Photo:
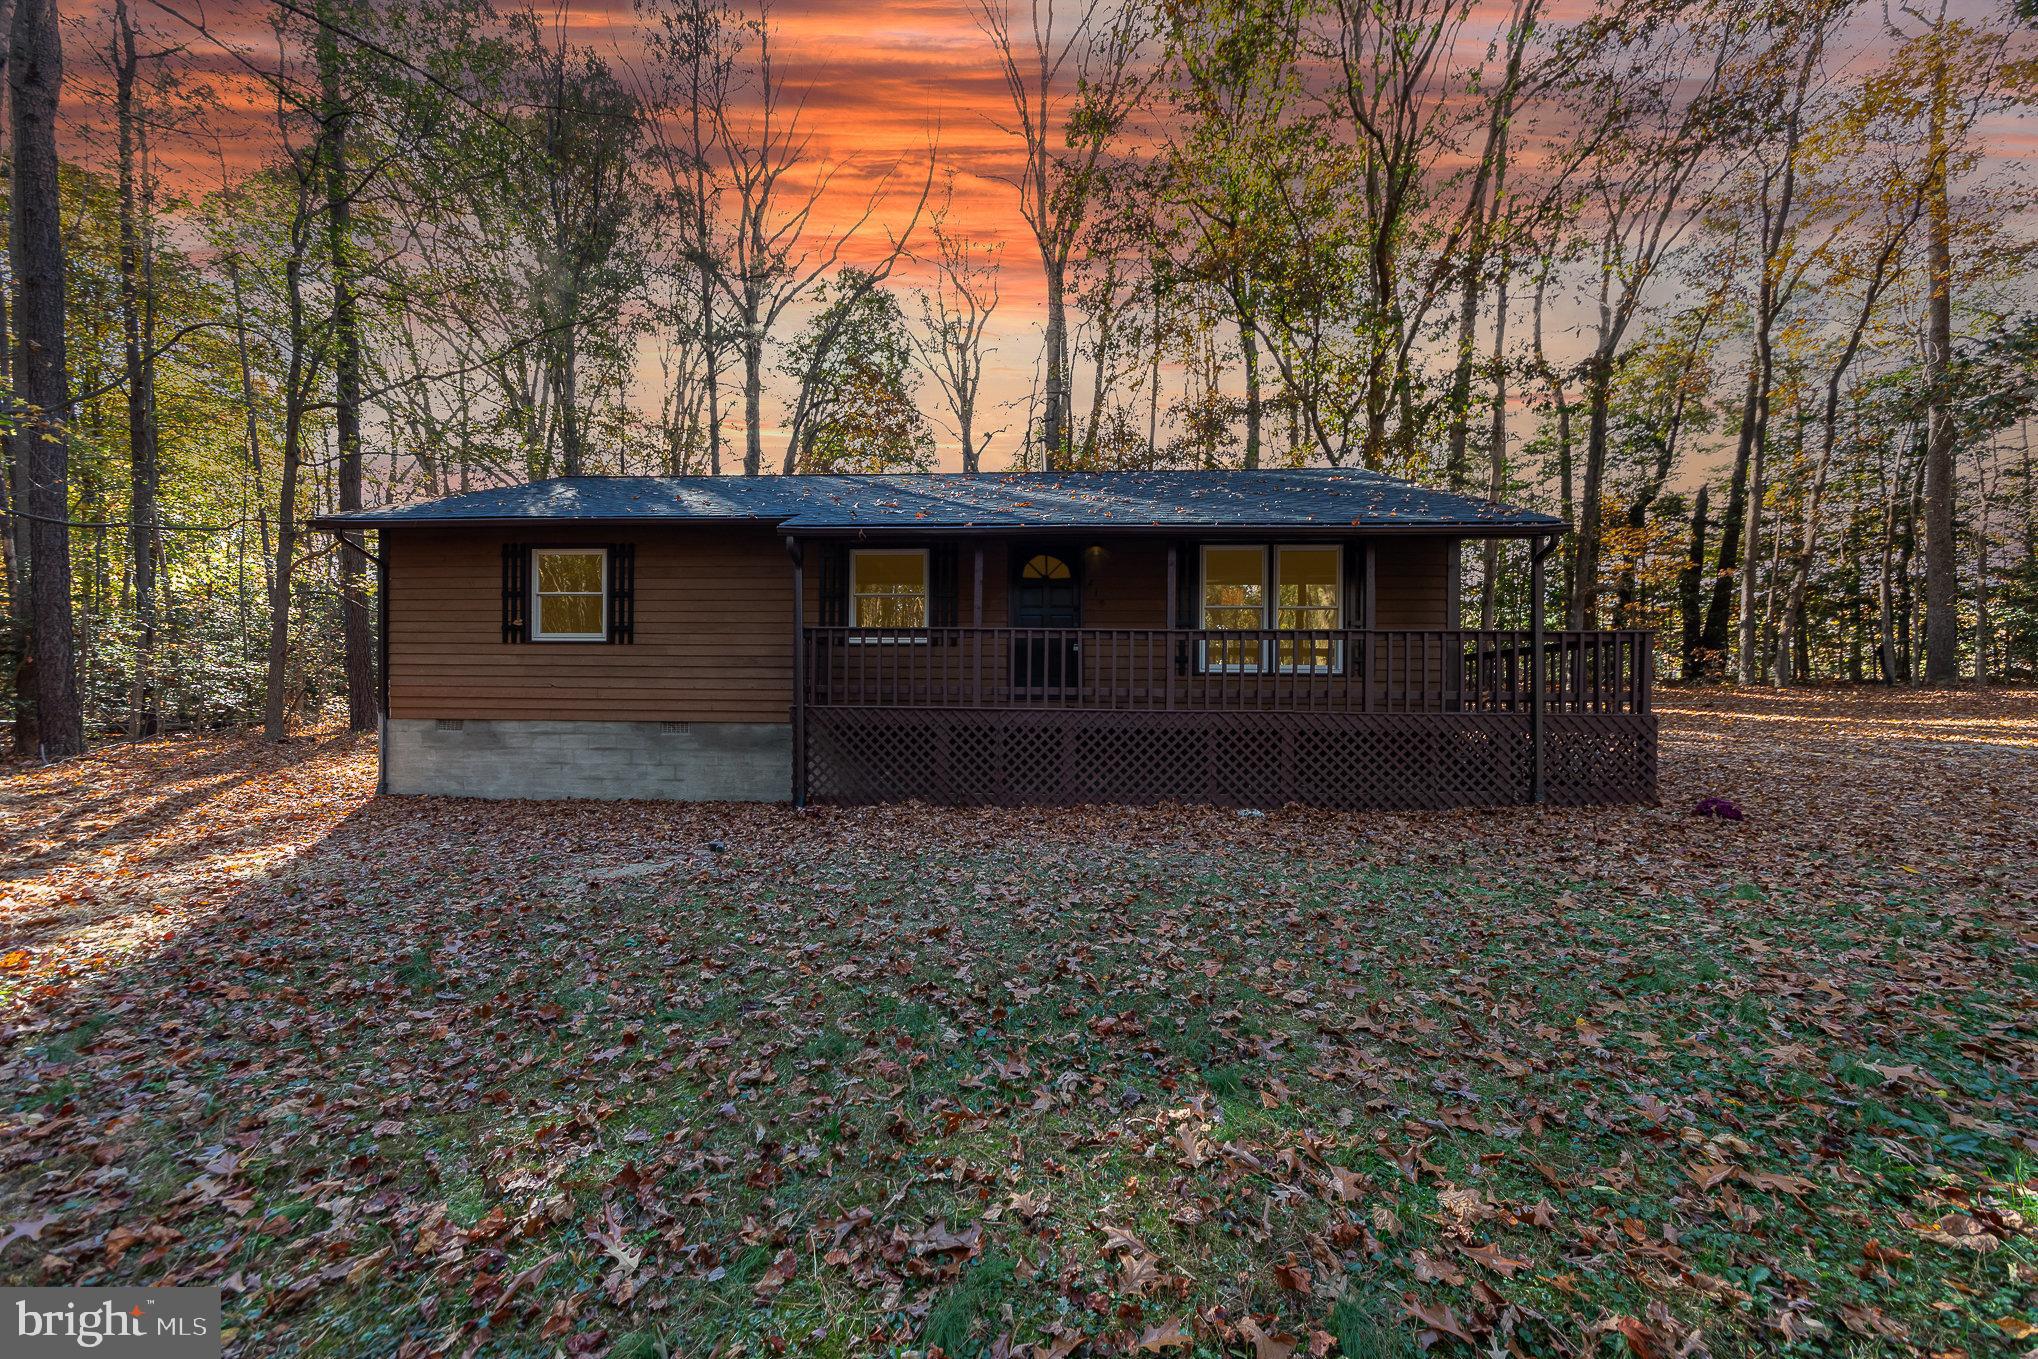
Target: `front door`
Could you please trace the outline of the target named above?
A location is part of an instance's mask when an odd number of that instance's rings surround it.
[[[1081,627],[1081,583],[1074,554],[1056,549],[1015,553],[1016,570],[1010,593],[1010,619],[1016,632],[1012,652],[1014,697],[1021,698],[1056,698],[1080,686],[1081,662],[1079,639],[1065,632]]]

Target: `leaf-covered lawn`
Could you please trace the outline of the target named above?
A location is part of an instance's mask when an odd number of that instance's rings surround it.
[[[1169,810],[1014,813],[373,800],[370,743],[171,739],[0,778],[0,1281],[222,1283],[234,1353],[321,1354],[1414,1354],[2023,1353],[2038,1336],[2038,1051],[2033,866],[2038,863],[2038,704],[2029,695],[1671,697],[1662,807],[1381,816]],[[1743,822],[1692,815],[1706,795],[1737,802]]]

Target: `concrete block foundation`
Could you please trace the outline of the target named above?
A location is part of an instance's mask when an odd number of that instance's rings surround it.
[[[607,721],[391,719],[383,723],[383,790],[390,793],[510,799],[651,799],[705,801],[786,801],[791,796],[792,732],[788,723],[679,723]]]

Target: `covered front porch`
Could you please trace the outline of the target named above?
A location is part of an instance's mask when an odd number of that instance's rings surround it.
[[[1287,544],[1129,539],[1107,543],[890,538],[861,545],[788,537],[796,588],[793,738],[796,802],[874,803],[907,799],[966,805],[1198,802],[1261,808],[1295,803],[1348,809],[1655,800],[1656,724],[1650,705],[1652,633],[1548,630],[1537,606],[1526,629],[1456,628],[1458,538],[1323,537]],[[1533,545],[1533,600],[1539,601],[1548,538]],[[1114,625],[1086,626],[1085,601],[1102,601]],[[1381,626],[1383,602],[1397,623],[1414,618],[1432,626]]]

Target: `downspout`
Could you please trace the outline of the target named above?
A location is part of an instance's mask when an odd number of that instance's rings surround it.
[[[791,802],[796,811],[807,806],[806,706],[807,702],[804,554],[802,541],[789,533],[784,540],[792,566],[793,620],[792,644],[793,648],[791,722],[792,736]]]
[[[385,551],[376,557],[377,579],[377,643],[378,663],[377,686],[378,714],[378,761],[377,794],[382,795],[388,792],[389,667],[390,635],[389,576],[387,567]]]
[[[1559,535],[1549,535],[1538,540],[1531,557],[1531,777],[1530,802],[1540,805],[1546,801],[1545,760],[1545,560],[1554,552],[1560,541]]]

